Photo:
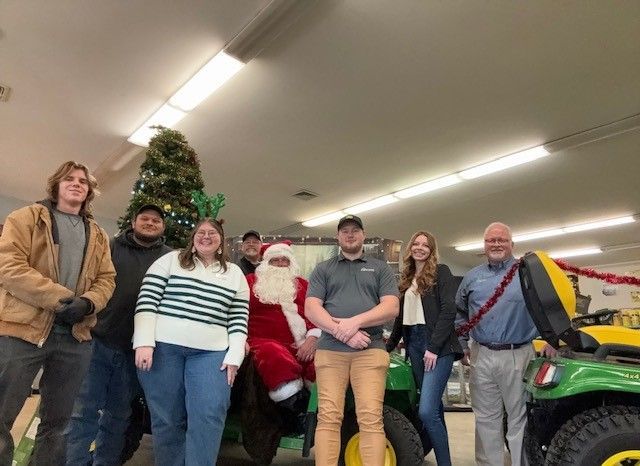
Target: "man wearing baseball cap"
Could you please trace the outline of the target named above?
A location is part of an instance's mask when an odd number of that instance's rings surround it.
[[[259,233],[254,230],[249,230],[243,235],[240,249],[243,254],[243,256],[237,264],[241,269],[245,276],[255,272],[256,268],[260,262],[260,252],[263,244]]]
[[[66,431],[67,439],[67,465],[108,464],[120,464],[120,457],[124,443],[124,435],[129,423],[130,409],[133,398],[139,391],[132,350],[133,320],[135,306],[142,280],[149,266],[158,258],[172,250],[165,244],[163,235],[165,230],[164,213],[157,205],[147,204],[139,208],[131,222],[131,227],[111,240],[111,255],[117,273],[115,290],[104,311],[98,314],[98,323],[92,330],[93,341],[91,362],[78,396]],[[96,448],[92,459],[88,449],[95,439]]]
[[[386,442],[382,419],[383,402],[389,358],[382,337],[382,324],[395,317],[399,311],[398,286],[392,271],[386,262],[364,255],[363,246],[365,236],[362,220],[354,215],[347,215],[339,220],[337,238],[341,250],[338,256],[318,264],[310,276],[305,307],[305,316],[322,330],[315,357],[316,377],[318,392],[318,422],[315,435],[316,455],[316,465],[321,466],[337,465],[340,449],[340,434],[347,386],[351,383],[356,403],[356,414],[360,430],[360,453],[362,464],[369,466],[383,466]]]

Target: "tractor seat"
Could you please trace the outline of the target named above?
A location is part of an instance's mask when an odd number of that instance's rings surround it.
[[[623,327],[603,325],[586,326],[575,330],[571,320],[576,315],[576,295],[570,280],[555,262],[544,251],[528,252],[522,259],[519,269],[522,290],[527,308],[542,338],[558,349],[561,340],[574,351],[595,353],[602,346],[606,346],[599,352],[609,354],[609,350],[627,353],[636,353],[635,357],[640,358],[640,331]]]

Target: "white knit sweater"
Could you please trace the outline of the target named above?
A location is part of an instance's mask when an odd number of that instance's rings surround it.
[[[218,263],[206,267],[196,257],[194,270],[186,270],[179,265],[178,251],[173,251],[156,260],[148,270],[144,278],[137,301],[134,320],[133,348],[144,346],[155,346],[156,341],[204,350],[219,351],[228,350],[223,363],[238,366],[242,363],[247,332],[249,293],[247,282],[240,268],[234,264],[228,263],[226,273]]]

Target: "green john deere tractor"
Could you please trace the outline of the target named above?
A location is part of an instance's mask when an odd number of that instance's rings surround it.
[[[575,314],[575,294],[569,280],[559,267],[544,253],[536,252],[525,255],[519,270],[522,288],[529,311],[543,339],[560,349],[557,358],[537,358],[530,363],[524,378],[530,397],[528,404],[528,426],[525,436],[525,445],[531,464],[537,466],[563,465],[586,466],[640,465],[640,330],[608,325],[584,325],[586,318],[571,319]],[[599,324],[610,316],[609,310],[588,317]]]

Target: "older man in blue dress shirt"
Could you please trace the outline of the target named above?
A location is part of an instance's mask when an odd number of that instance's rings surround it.
[[[472,405],[476,417],[475,440],[475,454],[477,464],[483,466],[496,466],[504,464],[503,405],[507,413],[508,425],[506,437],[511,455],[511,465],[519,466],[528,464],[522,444],[526,423],[526,404],[525,387],[522,381],[523,374],[534,353],[531,342],[539,334],[526,308],[517,273],[493,308],[470,333],[471,341],[469,348],[464,340],[465,356],[470,356],[471,373],[470,386]],[[456,295],[456,303],[459,309],[457,325],[464,323],[484,305],[515,261],[512,252],[513,246],[511,230],[506,224],[492,223],[486,229],[484,235],[484,248],[488,263],[474,268],[464,276]],[[553,354],[555,350],[548,344],[543,350],[545,354]]]

